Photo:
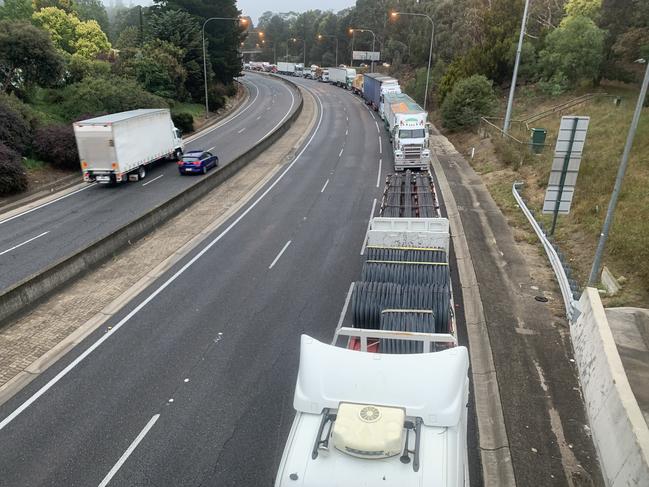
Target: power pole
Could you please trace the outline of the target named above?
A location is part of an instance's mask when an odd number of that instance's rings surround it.
[[[526,25],[529,4],[529,0],[526,0],[519,38],[515,61],[507,108],[503,129],[504,134],[508,133],[510,124],[513,107],[513,103],[518,71]]]

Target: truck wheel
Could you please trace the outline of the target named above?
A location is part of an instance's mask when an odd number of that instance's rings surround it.
[[[181,160],[183,156],[183,152],[182,149],[178,148],[180,149],[176,149],[175,153],[174,153],[176,160]]]
[[[203,166],[202,168],[202,172],[204,175],[207,174],[207,166]]]
[[[146,176],[146,170],[144,166],[140,166],[138,170],[138,180],[143,180]]]

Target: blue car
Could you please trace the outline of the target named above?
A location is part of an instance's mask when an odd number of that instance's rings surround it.
[[[219,160],[217,156],[208,151],[197,150],[193,151],[189,151],[183,155],[182,160],[178,161],[178,168],[181,175],[191,173],[201,173],[206,174],[208,169],[212,167],[217,167]]]

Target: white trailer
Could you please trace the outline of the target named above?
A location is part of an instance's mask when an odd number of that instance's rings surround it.
[[[393,148],[395,171],[401,171],[407,169],[415,169],[428,170],[430,162],[430,151],[428,147],[429,138],[427,120],[427,113],[415,102],[407,94],[388,94],[384,96],[385,124],[390,136]]]
[[[277,65],[277,69],[278,73],[286,75],[294,75],[296,70],[296,65],[295,63],[287,62],[278,62]]]
[[[73,126],[84,179],[89,182],[96,181],[100,183],[117,183],[129,180],[139,180],[145,177],[148,165],[163,158],[177,160],[182,157],[184,147],[180,132],[174,126],[168,109],[139,109],[94,118],[73,123]]]

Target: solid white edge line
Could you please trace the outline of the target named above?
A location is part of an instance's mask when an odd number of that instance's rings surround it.
[[[339,156],[337,157],[341,157],[343,153],[344,149],[344,147],[342,147],[339,153]]]
[[[289,115],[290,114],[295,103],[295,97],[292,90],[287,86],[285,85],[287,84],[282,83],[282,86],[289,91],[289,92],[291,96],[291,104],[287,112],[284,116],[269,132],[259,139],[256,143],[257,144],[263,140],[270,134],[278,127],[280,126]]]
[[[287,242],[272,262],[269,267],[269,269],[272,269],[279,260],[283,254],[290,245],[292,241],[288,240]]]
[[[159,418],[161,414],[155,414],[149,421],[144,428],[135,439],[100,483],[98,487],[104,487],[108,485],[111,480],[121,467],[126,461]]]
[[[379,136],[379,153],[382,154],[382,141],[380,135]]]
[[[345,299],[344,305],[341,311],[337,325],[336,332],[342,327],[342,324],[347,311],[355,283],[353,281],[350,285],[348,292]],[[335,333],[334,338],[331,345],[335,345]]]
[[[381,133],[380,132],[379,126],[377,121],[375,121],[376,129],[377,129],[377,133]]]
[[[323,116],[323,105],[317,94],[312,93],[320,107],[320,116],[315,129],[305,145],[293,160],[255,201],[216,237],[174,274],[154,291],[115,325],[90,346],[75,359],[4,419],[0,423],[0,431],[9,424],[80,363],[149,303],[206,253],[239,223],[273,189],[284,177],[296,163],[307,149],[319,131]]]
[[[145,186],[163,177],[166,174],[161,174],[155,178],[150,180],[145,183],[142,184],[142,186]]]
[[[50,205],[57,202],[69,197],[73,195],[91,188],[97,184],[93,182],[84,187],[67,194],[48,202],[30,209],[1,221],[0,220],[0,225],[25,215],[34,211]]]
[[[4,251],[0,252],[0,256],[12,251],[37,239],[49,233],[49,231],[46,231],[21,243]]]
[[[244,107],[242,109],[231,116],[213,126],[206,129],[198,134],[189,137],[183,140],[184,142],[189,143],[193,142],[231,122],[233,120],[237,118],[242,114],[249,110],[254,104],[259,95],[260,91],[258,86],[254,82],[247,80],[255,89],[256,91],[254,98]]]
[[[376,187],[378,188],[380,184],[382,169],[382,160],[380,157],[379,162],[379,164],[377,178]]]
[[[362,248],[360,254],[360,255],[364,255],[364,253],[367,243],[367,235],[369,231],[370,225],[375,211],[375,207],[377,202],[377,198],[374,198],[372,206],[372,208],[369,220],[367,226],[366,233],[363,242]]]
[[[327,179],[323,186],[321,190],[321,194],[322,193],[324,192],[326,188],[329,183],[329,179]]]

